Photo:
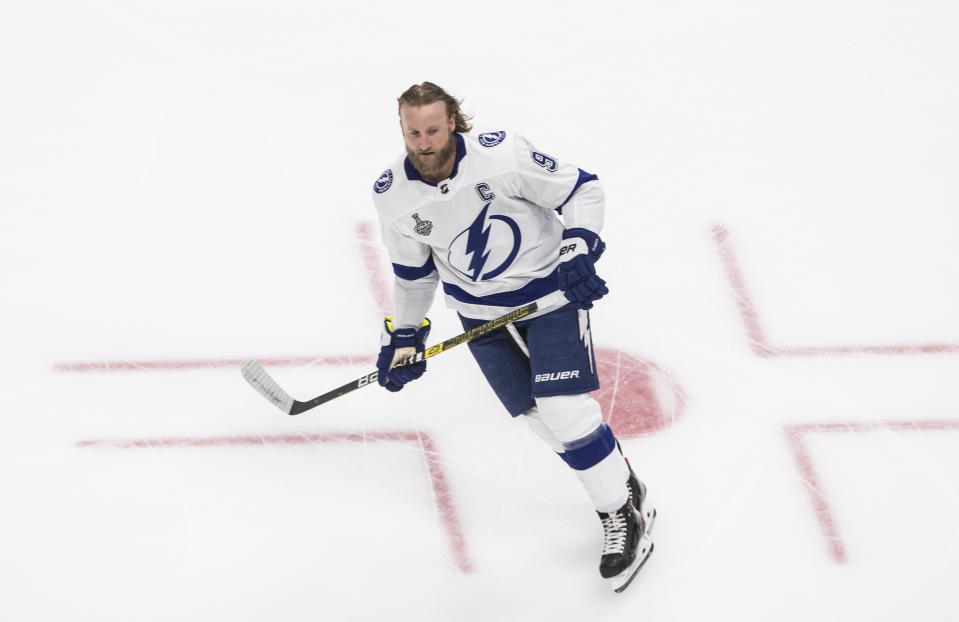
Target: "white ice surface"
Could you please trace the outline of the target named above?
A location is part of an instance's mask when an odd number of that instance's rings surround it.
[[[725,226],[765,338],[776,347],[959,345],[959,150],[959,8],[947,2],[768,2],[341,3],[81,0],[2,4],[0,21],[0,620],[533,620],[954,621],[959,614],[952,592],[959,577],[959,429],[902,430],[885,423],[959,421],[959,353],[756,356],[711,231]],[[377,346],[380,313],[356,227],[374,221],[370,185],[401,149],[394,99],[407,85],[432,79],[464,99],[478,127],[520,131],[544,150],[600,175],[607,192],[607,254],[599,265],[613,292],[593,311],[594,340],[651,361],[681,387],[686,403],[671,426],[622,443],[659,506],[655,553],[628,592],[614,596],[597,577],[600,525],[574,478],[525,427],[508,419],[462,348],[433,361],[427,376],[398,395],[368,388],[297,418],[284,417],[217,360],[370,355]],[[360,376],[369,364],[271,367],[280,384],[303,399]],[[791,426],[855,422],[858,431],[810,431],[801,438],[818,482],[813,496],[786,431]],[[198,369],[64,372],[57,363],[194,361]],[[841,564],[831,552],[814,500],[822,499],[846,554]],[[438,303],[431,313],[436,338],[459,332],[455,317]],[[445,511],[454,512],[469,566],[457,561]],[[377,434],[419,431],[433,446],[381,440]],[[368,436],[358,442],[328,440],[349,433]]]

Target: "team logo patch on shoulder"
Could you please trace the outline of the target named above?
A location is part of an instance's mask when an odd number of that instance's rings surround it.
[[[481,145],[488,148],[493,147],[503,142],[506,137],[506,131],[497,131],[495,132],[486,132],[478,135],[477,139]]]
[[[393,180],[392,170],[388,169],[381,174],[381,176],[374,182],[374,191],[379,194],[386,192],[391,187]]]

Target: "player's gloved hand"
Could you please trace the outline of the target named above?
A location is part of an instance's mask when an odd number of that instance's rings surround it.
[[[560,263],[558,267],[559,287],[564,293],[567,299],[577,308],[590,309],[595,301],[600,299],[609,292],[606,282],[596,274],[594,265],[605,250],[605,244],[596,233],[584,228],[573,228],[565,231],[560,248]]]
[[[378,383],[393,392],[400,391],[405,384],[422,376],[426,369],[426,360],[409,366],[393,367],[399,362],[408,356],[421,352],[425,349],[425,342],[429,333],[431,325],[428,318],[424,319],[422,324],[417,329],[409,328],[394,330],[392,323],[392,317],[386,317],[384,321],[384,329],[381,341],[381,349],[377,359]]]

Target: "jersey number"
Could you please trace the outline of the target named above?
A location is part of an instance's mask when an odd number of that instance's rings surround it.
[[[553,172],[557,170],[557,161],[552,157],[537,151],[531,151],[531,159],[538,165],[545,168],[549,172]]]

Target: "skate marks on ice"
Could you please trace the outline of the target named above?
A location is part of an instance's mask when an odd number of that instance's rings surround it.
[[[740,318],[751,348],[754,354],[761,357],[826,356],[859,354],[894,355],[959,353],[959,343],[910,343],[877,345],[873,344],[834,346],[787,346],[770,343],[763,327],[763,322],[750,291],[734,246],[732,233],[724,226],[716,224],[711,227],[712,238],[719,254],[727,281],[736,303]]]
[[[474,565],[469,552],[456,505],[443,464],[442,456],[430,434],[419,430],[401,431],[370,431],[354,433],[305,433],[286,435],[231,436],[196,438],[113,439],[87,440],[76,442],[77,448],[104,449],[168,449],[230,447],[306,446],[336,443],[360,444],[364,446],[386,443],[396,443],[413,446],[421,452],[438,523],[447,540],[450,556],[455,566],[461,573],[468,574],[474,572]],[[323,490],[317,489],[317,495],[324,495]]]
[[[847,458],[838,460],[827,452],[816,454],[828,464],[828,470],[817,468],[811,443],[828,436],[837,441],[842,437],[852,437],[851,441],[867,442],[871,447],[855,447],[853,442],[834,443],[833,451],[843,451],[840,447],[845,444],[848,452],[856,451],[868,457],[870,450],[877,453],[885,463],[895,454],[898,434],[935,433],[941,438],[928,438],[927,454],[922,454],[914,448],[903,454],[907,460],[916,461],[917,456],[935,456],[936,444],[951,443],[959,436],[959,420],[918,420],[909,421],[816,423],[788,425],[783,428],[783,433],[792,453],[800,479],[807,493],[830,557],[835,563],[843,565],[849,562],[848,544],[841,533],[838,511],[834,508],[840,497],[830,498],[826,491],[830,480],[820,473],[828,473],[832,479],[848,479],[852,476],[841,477],[842,470],[856,472],[848,465],[864,462],[865,457],[850,463]],[[925,474],[928,485],[938,484],[946,494],[946,514],[959,512],[959,497],[955,492],[959,483],[955,476],[957,472],[947,464],[900,464],[896,467],[900,472],[912,467]],[[853,486],[845,485],[840,488],[866,487],[876,478],[873,472],[866,477],[858,479]],[[928,476],[939,472],[944,481],[938,482]],[[903,445],[917,443],[916,438],[898,442]],[[890,492],[890,498],[901,497],[901,493]],[[849,490],[844,497],[854,496]],[[854,452],[848,455],[859,457]]]

